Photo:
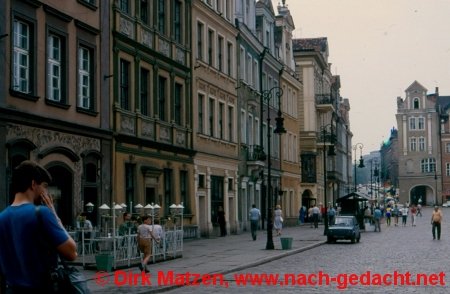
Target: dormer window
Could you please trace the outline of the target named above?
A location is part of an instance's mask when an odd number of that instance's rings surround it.
[[[413,102],[413,109],[419,109],[420,104],[419,103],[419,98],[415,98]]]

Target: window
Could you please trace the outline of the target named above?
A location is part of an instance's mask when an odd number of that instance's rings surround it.
[[[223,140],[224,138],[224,115],[225,108],[223,103],[219,103],[218,123],[219,131],[219,138]]]
[[[228,191],[234,191],[234,183],[233,178],[228,178]]]
[[[424,117],[419,117],[418,120],[418,129],[420,130],[424,130],[425,128],[425,121]]]
[[[450,153],[450,143],[446,143],[445,147],[446,145],[446,153]]]
[[[120,104],[122,109],[126,110],[130,110],[129,91],[129,70],[130,64],[128,61],[121,59],[120,62]]]
[[[245,49],[241,47],[240,50],[240,65],[239,63],[240,68],[239,69],[241,81],[243,78],[245,81]]]
[[[93,79],[93,51],[86,47],[80,45],[78,52],[78,90],[79,92],[78,107],[86,109],[93,109],[93,87],[92,83]]]
[[[62,64],[63,52],[62,48],[63,46],[63,42],[62,38],[54,34],[50,34],[47,41],[47,63],[48,68],[47,79],[47,95],[48,99],[57,102],[61,102],[62,98],[63,67]]]
[[[165,34],[166,33],[165,28],[165,19],[166,13],[165,0],[159,0],[158,3],[158,29],[161,34]]]
[[[174,38],[176,42],[181,43],[182,39],[181,32],[181,7],[182,9],[181,2],[178,0],[176,0],[174,4],[175,5],[174,10]]]
[[[198,177],[198,188],[205,188],[205,175],[203,174],[199,174]]]
[[[234,115],[234,111],[232,106],[228,106],[228,140],[232,143],[234,138],[233,133]]]
[[[417,98],[415,98],[413,104],[413,108],[415,109],[419,109],[420,105],[419,103],[419,99]]]
[[[252,65],[252,56],[249,54],[248,53],[247,58],[246,68],[245,70],[248,84],[251,85],[253,85]]]
[[[203,60],[203,36],[204,26],[202,23],[198,22],[197,25],[197,58],[201,60]]]
[[[212,137],[214,137],[215,119],[215,100],[210,98],[209,101],[209,135]]]
[[[417,149],[417,141],[415,137],[411,137],[410,140],[410,151],[416,151]]]
[[[232,43],[228,43],[227,46],[227,74],[230,76],[232,76],[232,58],[233,54],[232,45],[233,47]]]
[[[214,32],[212,30],[208,30],[208,64],[211,66],[213,66],[213,48],[214,36]]]
[[[450,163],[446,163],[446,176],[450,176]]]
[[[217,49],[218,54],[217,58],[218,64],[218,69],[219,71],[223,71],[223,53],[224,47],[223,49],[224,41],[223,37],[219,36],[218,41],[218,51]]]
[[[119,9],[123,12],[127,14],[129,14],[129,0],[119,0]]]
[[[198,132],[200,133],[204,133],[204,95],[202,94],[198,94]]]
[[[424,151],[425,149],[425,138],[423,137],[419,137],[418,139],[419,151]]]
[[[409,126],[410,130],[415,130],[416,128],[415,122],[415,118],[414,117],[410,117],[412,118],[409,118]]]
[[[30,49],[31,45],[31,29],[29,24],[19,20],[14,20],[13,27],[14,34],[13,39],[13,59],[12,82],[13,80],[12,88],[13,90],[24,93],[31,93],[31,82],[30,71],[31,53]]]
[[[149,113],[149,94],[148,96],[149,90],[148,91],[149,83],[149,72],[147,69],[141,68],[140,81],[140,108],[141,114],[146,115],[146,117]]]
[[[436,171],[436,162],[434,158],[426,158],[428,159],[423,159],[421,162],[421,172],[424,173],[431,173]]]
[[[147,25],[149,24],[149,17],[148,19],[149,12],[148,14],[149,10],[148,0],[141,0],[140,3],[140,18],[143,23]]]
[[[241,139],[242,143],[246,144],[247,143],[246,136],[246,122],[245,124],[246,118],[246,114],[244,110],[242,110],[241,113],[241,118],[240,116],[241,122],[241,126],[240,124],[241,130]]]
[[[165,110],[166,106],[165,108],[166,99],[165,101],[166,85],[166,78],[160,76],[159,78],[158,93],[158,111],[159,119],[165,121],[166,119]]]
[[[181,110],[182,106],[181,100],[182,102],[182,90],[183,88],[181,84],[176,83],[175,85],[174,106],[174,120],[176,124],[181,125],[182,121],[182,114]]]

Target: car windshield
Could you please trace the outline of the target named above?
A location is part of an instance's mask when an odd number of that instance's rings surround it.
[[[353,226],[353,222],[351,218],[338,218],[340,217],[336,218],[335,223],[336,226]]]

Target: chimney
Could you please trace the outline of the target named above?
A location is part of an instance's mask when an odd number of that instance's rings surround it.
[[[435,87],[435,94],[437,98],[439,95],[439,87]]]

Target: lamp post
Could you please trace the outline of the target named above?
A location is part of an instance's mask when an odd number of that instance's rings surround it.
[[[325,206],[324,213],[324,235],[327,235],[328,230],[329,226],[328,221],[328,211],[327,213],[328,205],[327,192],[328,188],[327,181],[327,157],[326,146],[329,145],[328,152],[328,156],[335,156],[336,154],[334,148],[334,142],[335,138],[333,130],[333,124],[328,124],[323,126],[322,130],[323,150],[323,162],[324,184],[324,202]],[[329,126],[330,130],[329,135],[326,130]]]
[[[375,197],[378,202],[379,194],[379,174],[378,163],[376,160],[375,165],[374,174],[376,186],[376,197]]]
[[[435,185],[435,205],[438,205],[438,184],[437,169],[437,165],[436,160],[437,159],[433,158],[434,162],[434,169],[435,175],[434,173]]]
[[[359,147],[360,151],[360,156],[358,168],[364,168],[364,160],[362,157],[362,150],[364,146],[362,143],[356,143],[356,144],[352,146],[355,156],[354,161],[354,192],[357,192],[357,184],[356,163],[356,151]]]
[[[270,121],[270,103],[271,99],[275,97],[278,101],[278,111],[276,119],[276,128],[274,131],[275,134],[279,134],[286,133],[283,122],[284,118],[282,117],[281,106],[281,99],[283,92],[280,87],[275,86],[268,90],[262,92],[261,99],[261,106],[265,100],[267,104],[267,159],[268,167],[267,186],[267,190],[266,194],[268,195],[267,200],[268,209],[267,226],[267,237],[266,250],[274,250],[273,236],[272,234],[273,226],[272,204],[273,205],[271,186],[271,152],[270,148],[271,144]],[[261,113],[261,119],[262,117],[262,111]]]

